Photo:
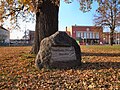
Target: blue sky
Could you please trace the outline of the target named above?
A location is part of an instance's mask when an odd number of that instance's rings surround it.
[[[73,0],[75,1],[70,4],[66,4],[63,0],[61,2],[59,13],[59,30],[65,30],[66,25],[67,26],[76,25],[74,24],[78,25],[87,26],[92,26],[93,24],[93,20],[95,12],[95,11],[97,8],[97,3],[93,3],[92,6],[92,7],[91,11],[84,13],[81,11],[79,9],[80,6],[78,1],[77,0]]]
[[[65,31],[65,27],[67,26],[71,26],[77,24],[75,25],[86,26],[93,26],[93,20],[95,12],[95,11],[97,8],[97,3],[93,3],[92,6],[92,7],[91,11],[87,12],[88,13],[83,13],[83,12],[79,10],[80,5],[79,4],[78,0],[74,0],[71,4],[67,4],[63,1],[65,0],[61,0],[59,11],[59,30],[61,31]],[[17,39],[15,38],[19,39],[22,38],[23,34],[24,35],[25,26],[25,22],[20,21],[21,25],[19,26],[21,26],[21,30],[12,30],[10,35],[12,36],[9,38],[13,39]],[[35,29],[35,24],[33,23],[27,23],[26,25],[26,29],[33,30]]]

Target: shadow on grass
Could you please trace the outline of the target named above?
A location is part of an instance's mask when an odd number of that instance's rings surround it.
[[[95,70],[108,69],[112,68],[113,69],[120,69],[120,62],[87,62],[83,63],[79,66],[74,67],[62,68],[50,68],[52,69],[65,70],[73,69],[76,70]]]
[[[85,70],[91,70],[96,69],[94,70],[106,69],[110,69],[111,68],[116,69],[120,69],[120,62],[85,62],[87,63],[82,63],[82,65],[81,66],[76,68],[76,69]]]
[[[94,53],[82,52],[82,56],[100,56],[113,57],[120,57],[120,53]]]
[[[82,63],[82,65],[76,69],[88,70],[91,69],[101,70],[99,69],[110,69],[108,68],[120,69],[120,61],[116,62],[88,62]],[[100,57],[98,56],[109,57],[116,57],[116,58],[120,57],[120,53],[96,53],[92,52],[94,53],[83,52],[82,55],[83,56],[96,56]]]

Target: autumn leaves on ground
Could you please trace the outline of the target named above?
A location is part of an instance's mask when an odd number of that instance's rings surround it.
[[[0,47],[0,90],[48,90],[96,90],[120,90],[120,46],[81,46],[82,56],[82,66],[72,69],[61,70],[57,69],[43,69],[39,71],[35,68],[34,61],[35,55],[28,54],[31,48],[32,47]]]

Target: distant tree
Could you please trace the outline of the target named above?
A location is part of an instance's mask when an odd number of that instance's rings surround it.
[[[103,26],[107,27],[106,26],[110,28],[110,44],[113,45],[113,41],[114,39],[113,35],[115,31],[115,28],[119,26],[120,26],[120,0],[101,0],[100,4],[99,2],[99,8],[95,11],[97,11],[97,14],[95,16],[94,21],[96,25],[102,26],[105,27]]]
[[[17,22],[17,21],[19,17],[24,18],[28,17],[28,15],[34,15],[35,13],[36,19],[35,36],[34,44],[31,52],[37,54],[39,50],[40,46],[40,43],[42,39],[53,34],[57,31],[58,31],[58,15],[60,3],[60,0],[0,0],[0,18],[4,18],[7,19],[9,15],[11,19],[12,22],[12,20],[16,22]],[[80,4],[80,10],[83,10],[85,12],[90,10],[91,9],[91,5],[93,1],[93,0],[78,0]],[[70,3],[74,0],[63,0],[67,3]],[[94,1],[98,1],[98,2],[101,0],[94,0]]]

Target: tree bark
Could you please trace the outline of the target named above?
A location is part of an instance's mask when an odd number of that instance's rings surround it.
[[[39,10],[36,14],[36,21],[35,34],[34,43],[32,48],[31,53],[37,54],[40,48],[40,43],[43,38],[44,40],[44,38],[49,36],[53,34],[57,31],[58,31],[58,19],[59,5],[58,6],[55,2],[54,4],[51,0],[44,0],[42,4],[39,6],[38,5],[39,9]]]
[[[113,46],[114,40],[114,31],[115,30],[111,29],[110,36],[110,45]]]

